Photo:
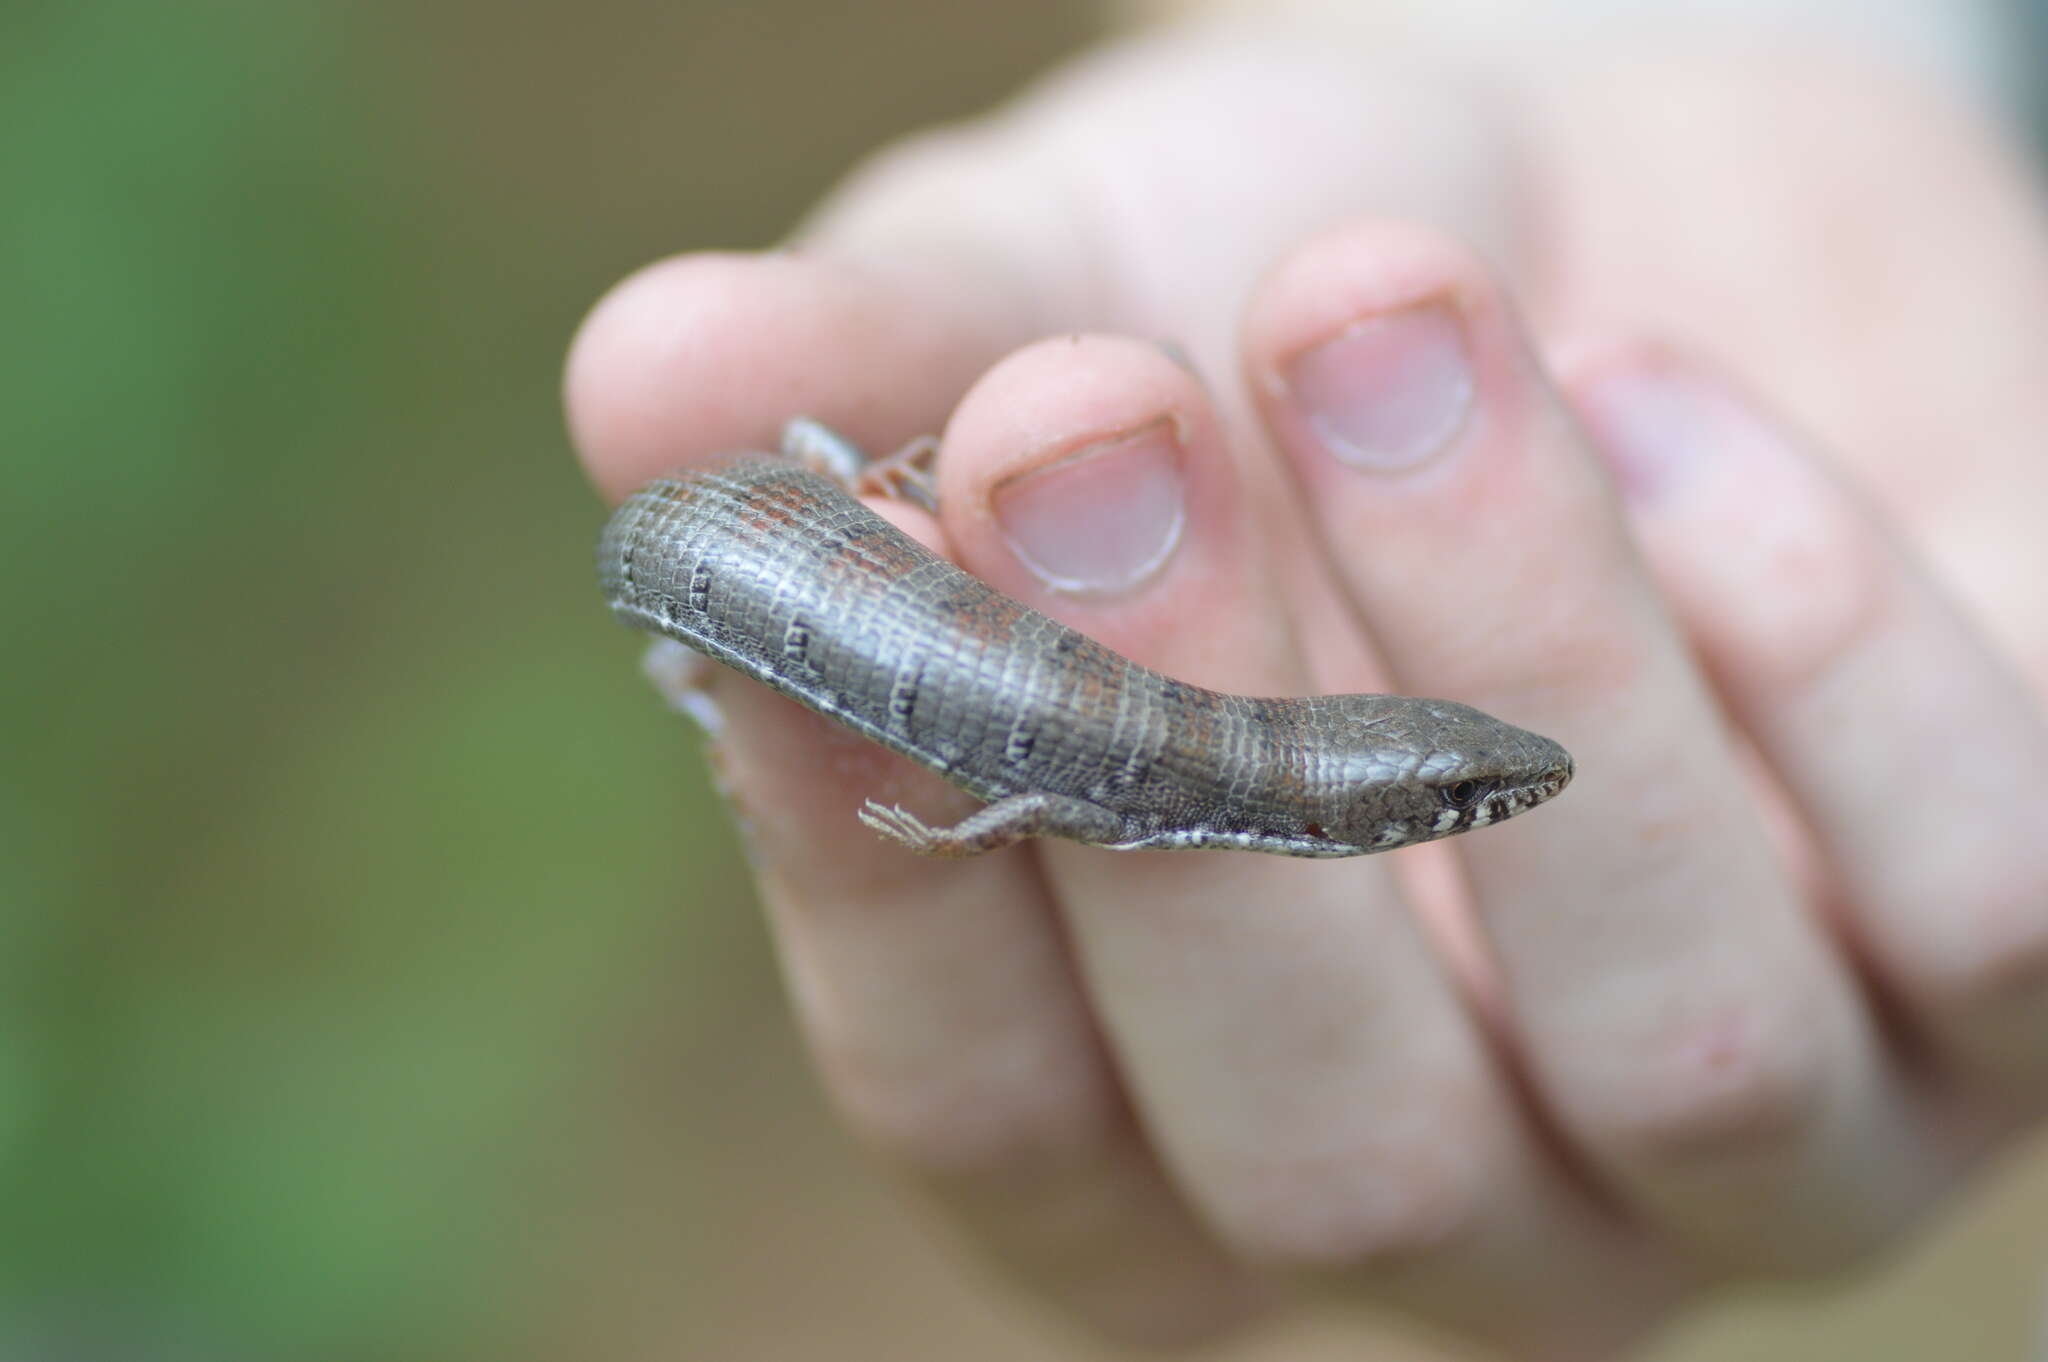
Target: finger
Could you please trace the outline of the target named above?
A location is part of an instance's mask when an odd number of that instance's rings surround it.
[[[868,797],[964,813],[971,803],[948,785],[735,674],[718,669],[699,708],[715,714],[720,779],[739,814],[802,1025],[832,1096],[861,1136],[980,1231],[981,1244],[1023,1277],[1114,1334],[1179,1340],[1230,1324],[1252,1304],[1251,1284],[1192,1222],[1142,1144],[1090,1021],[1031,855],[1024,848],[951,864],[914,857],[863,828],[854,815]],[[930,301],[936,287],[823,258],[696,256],[653,267],[624,284],[592,314],[570,357],[570,421],[596,482],[616,493],[659,471],[737,447],[760,446],[790,414],[814,414],[884,444],[935,426],[997,328]],[[889,514],[932,543],[939,537],[930,519],[898,503]]]
[[[568,356],[564,394],[571,433],[592,478],[612,501],[691,456],[736,449],[774,449],[783,423],[795,415],[814,416],[870,450],[884,451],[939,428],[960,391],[1013,341],[1002,320],[961,300],[963,287],[941,270],[916,271],[792,253],[698,253],[660,261],[627,278],[602,299],[584,322]]]
[[[1574,390],[1590,430],[1611,459],[1653,567],[1733,709],[1798,802],[1826,857],[1847,927],[1880,977],[1944,1059],[1963,1073],[1992,1083],[2021,1110],[2048,1102],[2048,781],[2048,722],[2022,682],[1863,504],[1802,452],[1799,441],[1724,380],[1668,351],[1621,347],[1586,361]]]
[[[1929,1148],[1904,1087],[1886,1065],[1851,981],[1775,861],[1714,709],[1637,563],[1602,473],[1556,405],[1496,285],[1469,255],[1420,230],[1368,225],[1333,232],[1304,246],[1269,279],[1248,316],[1248,364],[1268,422],[1314,506],[1331,559],[1404,688],[1459,698],[1562,740],[1577,756],[1578,779],[1558,804],[1458,845],[1505,976],[1516,1034],[1542,1099],[1594,1168],[1655,1221],[1721,1261],[1749,1267],[1805,1267],[1834,1261],[1887,1235],[1932,1196],[1948,1165]]]
[[[571,350],[566,385],[570,426],[593,480],[614,496],[656,474],[737,450],[774,448],[780,424],[799,412],[839,420],[851,434],[893,438],[944,412],[971,339],[943,315],[920,312],[916,299],[849,265],[784,256],[698,255],[662,262],[624,281],[593,310]],[[897,875],[896,863],[852,815],[881,782],[937,783],[894,758],[721,669],[707,669],[726,784],[741,806],[756,854],[800,864],[846,856],[885,879]],[[941,542],[935,522],[910,507],[890,504],[887,514],[930,544]],[[921,357],[917,382],[889,381],[895,366]],[[820,751],[834,753],[832,765],[819,771]],[[865,345],[855,340],[868,334],[887,337]]]
[[[1396,894],[1383,861],[1306,862],[1237,853],[1119,854],[1048,843],[1044,860],[1107,1031],[1148,1131],[1201,1214],[1230,1247],[1255,1263],[1346,1282],[1468,1330],[1538,1351],[1583,1349],[1643,1322],[1615,1299],[1650,1313],[1672,1285],[1671,1268],[1589,1201],[1540,1155],[1474,1025]],[[1305,682],[1246,484],[1252,470],[1233,461],[1198,382],[1152,345],[1085,336],[1028,347],[992,370],[964,400],[947,432],[942,503],[949,537],[976,572],[1128,654],[1187,681],[1255,694],[1300,694]]]

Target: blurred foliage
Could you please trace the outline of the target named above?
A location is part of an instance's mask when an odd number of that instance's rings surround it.
[[[1080,36],[1067,10],[982,22],[927,4],[870,16],[821,4],[390,4],[15,0],[0,11],[0,447],[7,449],[5,739],[0,805],[0,1356],[40,1347],[97,1356],[365,1357],[498,1355],[530,1331],[548,1218],[574,1200],[620,1037],[650,1014],[677,1033],[775,1005],[766,990],[723,820],[706,799],[689,738],[649,697],[590,583],[589,546],[600,512],[569,458],[556,398],[560,355],[581,313],[614,278],[655,255],[699,244],[766,244],[847,160],[904,126],[973,109]]]

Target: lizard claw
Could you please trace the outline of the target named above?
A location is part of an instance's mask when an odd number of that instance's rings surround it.
[[[817,420],[796,416],[785,425],[780,445],[781,452],[855,495],[874,495],[907,501],[929,512],[937,512],[936,458],[940,446],[937,436],[919,436],[887,456],[872,457],[855,443]]]
[[[870,799],[857,814],[861,822],[885,836],[900,843],[914,852],[929,855],[939,839],[930,827],[899,806],[884,806]]]
[[[854,482],[854,490],[860,495],[878,495],[908,502],[936,515],[938,509],[936,464],[939,442],[935,436],[921,436],[885,457],[869,461]]]

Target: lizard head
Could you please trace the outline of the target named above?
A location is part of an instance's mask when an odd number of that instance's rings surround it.
[[[1378,851],[1435,840],[1503,821],[1556,796],[1573,777],[1570,753],[1554,741],[1503,722],[1467,705],[1441,700],[1359,695],[1323,698],[1320,728],[1327,750],[1315,759],[1310,778],[1327,837],[1358,851]]]

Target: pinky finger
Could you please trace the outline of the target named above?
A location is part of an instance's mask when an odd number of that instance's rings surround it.
[[[1572,386],[1580,412],[1613,465],[1647,555],[1728,704],[1794,798],[1820,851],[1848,933],[1940,1064],[2024,1111],[2048,1103],[2048,748],[2048,721],[2037,698],[1864,504],[1799,449],[1800,442],[1718,376],[1666,353],[1628,350],[1585,365]]]

